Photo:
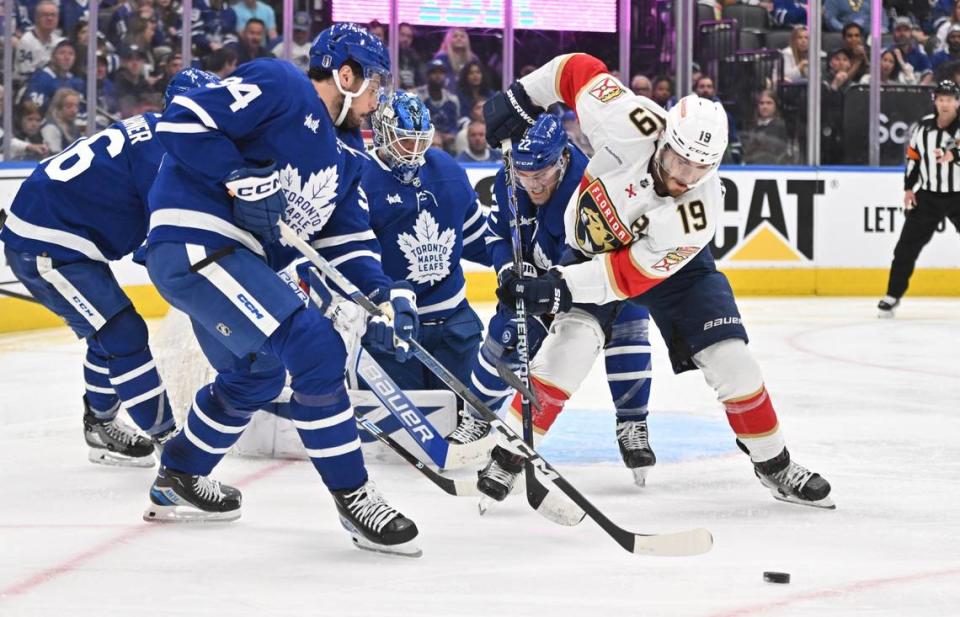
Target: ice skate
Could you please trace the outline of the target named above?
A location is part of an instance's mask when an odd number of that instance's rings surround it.
[[[150,505],[144,513],[143,517],[145,521],[181,522],[232,521],[241,517],[241,494],[239,490],[204,476],[198,476],[180,472],[161,466],[157,477],[150,490]]]
[[[446,438],[450,443],[460,445],[470,444],[478,441],[487,436],[490,432],[490,423],[475,417],[466,408],[459,411],[459,422],[457,428]]]
[[[503,501],[513,489],[518,476],[523,469],[523,458],[497,445],[492,451],[490,459],[485,467],[478,472],[477,488],[483,495],[479,504],[480,515],[484,514],[494,501]]]
[[[829,496],[831,489],[830,484],[817,473],[812,472],[791,459],[788,451],[785,447],[781,454],[770,460],[754,464],[754,470],[761,483],[768,488],[776,499],[786,502],[827,509],[835,509],[835,504]]]
[[[423,551],[414,543],[419,531],[414,522],[389,505],[379,493],[372,481],[369,480],[359,488],[354,490],[331,491],[337,507],[341,524],[350,534],[355,545],[359,548],[376,552],[412,557],[420,557]]]
[[[152,468],[154,462],[154,447],[149,439],[138,434],[136,430],[126,424],[117,416],[108,420],[101,420],[95,416],[84,397],[85,412],[83,419],[85,441],[90,448],[88,458],[91,462],[104,465]]]
[[[900,302],[899,298],[896,298],[892,296],[886,296],[880,300],[877,306],[878,310],[878,317],[883,318],[891,318],[895,317],[895,312]]]
[[[459,424],[450,435],[446,438],[449,445],[446,462],[444,469],[454,469],[466,467],[476,468],[489,458],[492,448],[496,445],[496,440],[490,429],[490,423],[475,417],[467,408],[459,411]]]
[[[656,457],[649,444],[649,434],[646,420],[618,420],[616,431],[620,453],[626,466],[633,474],[635,483],[641,487],[645,487],[647,471],[656,464]]]

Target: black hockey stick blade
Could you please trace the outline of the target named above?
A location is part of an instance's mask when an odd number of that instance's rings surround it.
[[[448,494],[456,496],[476,496],[480,494],[476,487],[475,482],[463,479],[449,478],[437,473],[404,448],[391,437],[380,429],[376,424],[365,418],[357,417],[357,422],[360,427],[390,448],[419,471],[424,476]]]
[[[543,409],[535,393],[523,383],[505,362],[501,359],[497,359],[495,365],[499,375],[506,384],[518,392],[535,407],[539,412]]]

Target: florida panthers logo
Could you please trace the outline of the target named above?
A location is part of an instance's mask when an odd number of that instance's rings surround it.
[[[332,214],[336,205],[335,201],[339,179],[336,166],[331,166],[313,173],[303,183],[298,169],[289,164],[279,173],[281,186],[284,191],[287,201],[284,220],[301,237],[308,237],[322,229]]]
[[[413,234],[404,232],[397,236],[398,245],[408,261],[408,279],[416,283],[430,283],[442,281],[450,273],[451,257],[456,237],[455,231],[451,229],[440,230],[438,223],[428,211],[422,210],[417,218],[413,228]]]

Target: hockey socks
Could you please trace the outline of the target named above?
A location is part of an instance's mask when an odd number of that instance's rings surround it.
[[[175,422],[165,390],[149,348],[145,348],[128,356],[112,357],[108,360],[109,370],[109,381],[117,395],[121,399],[123,406],[137,425],[150,436],[156,436],[167,432],[174,428]]]
[[[367,475],[363,460],[354,412],[344,387],[340,385],[337,390],[326,394],[310,395],[295,392],[290,404],[291,417],[313,465],[320,474],[326,486],[332,491],[357,488],[366,482]]]
[[[782,431],[780,431],[777,416],[766,388],[762,385],[760,390],[747,396],[724,401],[724,406],[729,424],[736,434],[738,439],[745,447],[753,462],[758,463],[772,459],[780,454],[786,448]]]
[[[163,465],[180,472],[201,476],[207,476],[237,440],[250,421],[253,412],[244,412],[228,408],[216,393],[216,385],[208,384],[200,389],[197,393],[181,432],[171,440],[165,444],[162,459]]]

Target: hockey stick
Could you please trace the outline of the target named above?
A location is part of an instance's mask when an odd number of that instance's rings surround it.
[[[445,492],[454,496],[475,496],[479,494],[473,481],[446,477],[442,476],[431,469],[398,443],[375,424],[367,418],[357,417],[356,420],[358,425],[371,435],[389,447],[406,461],[416,468],[419,472]]]
[[[530,447],[487,406],[415,340],[410,340],[410,344],[417,358],[478,412],[549,480],[574,502],[614,540],[624,549],[631,553],[655,556],[684,556],[701,554],[710,551],[713,541],[711,533],[703,528],[664,534],[638,534],[620,527],[601,512],[534,450]],[[379,316],[383,314],[380,308],[360,292],[358,288],[303,240],[282,221],[279,226],[283,240],[302,254],[326,276],[348,294],[352,300],[373,316]]]
[[[529,446],[533,447],[533,428],[531,402],[533,400],[529,375],[529,350],[527,334],[527,318],[525,304],[522,298],[517,298],[515,306],[515,319],[517,338],[516,348],[519,362],[519,380],[523,387],[520,391],[521,395],[521,415],[523,440]],[[504,170],[507,177],[506,189],[508,194],[507,205],[511,214],[509,223],[511,238],[513,265],[517,277],[523,277],[523,251],[520,216],[516,198],[516,180],[512,157],[512,140],[508,138],[501,142],[501,151],[504,157]],[[568,525],[575,525],[582,521],[585,514],[581,509],[565,509],[561,501],[552,507],[541,510],[547,500],[549,491],[536,477],[534,467],[528,458],[524,463],[527,501],[532,508],[557,523]],[[486,508],[481,504],[481,513]]]
[[[479,440],[470,444],[452,444],[445,440],[442,435],[430,422],[416,405],[366,350],[361,347],[358,362],[357,374],[363,379],[373,394],[390,413],[395,417],[410,436],[439,468],[452,469],[463,467],[477,462],[489,453],[489,440]],[[475,489],[473,494],[479,494]]]
[[[5,296],[29,302],[39,304],[41,303],[33,297],[28,295],[10,291],[0,288],[0,296]]]

